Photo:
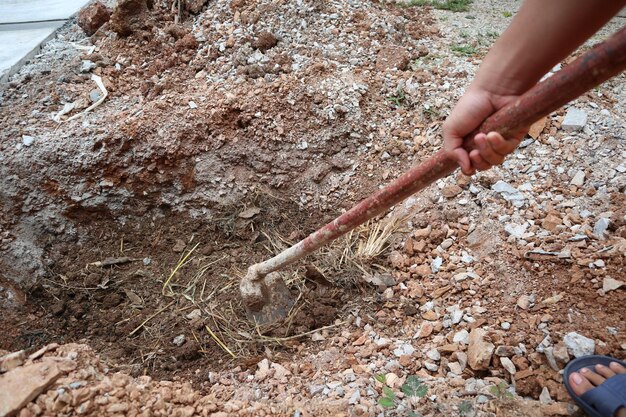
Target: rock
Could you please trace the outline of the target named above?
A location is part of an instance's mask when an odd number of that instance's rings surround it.
[[[275,369],[274,377],[280,380],[281,379],[292,374],[291,373],[288,369],[281,365],[277,363],[272,363],[271,368]]]
[[[497,192],[506,200],[512,203],[516,207],[521,208],[525,203],[525,199],[522,193],[517,189],[504,181],[500,180],[495,183],[491,188],[492,190]]]
[[[348,400],[348,402],[350,405],[354,405],[359,403],[361,397],[359,388],[358,390],[357,388],[350,396]]]
[[[327,340],[326,339],[320,332],[314,332],[311,336],[311,340],[315,342]]]
[[[585,172],[580,170],[578,170],[574,175],[570,183],[570,184],[575,186],[580,187],[584,185],[585,176]]]
[[[523,295],[519,297],[516,304],[517,304],[517,306],[524,310],[526,310],[529,308],[530,304],[530,299],[528,295]]]
[[[532,124],[529,130],[529,134],[533,139],[537,139],[539,136],[543,131],[546,125],[547,119],[547,117],[543,117],[543,118]]]
[[[610,220],[607,218],[601,217],[603,218],[598,219],[595,224],[593,230],[593,234],[597,236],[598,239],[603,240],[605,239],[605,234],[608,229],[609,223],[610,225]]]
[[[591,339],[574,332],[570,332],[564,337],[563,342],[567,349],[568,353],[577,358],[588,355],[594,354],[595,350],[595,341]]]
[[[587,113],[574,107],[570,107],[567,112],[560,127],[565,131],[581,131],[586,124],[587,120]]]
[[[562,402],[558,402],[551,404],[542,406],[540,410],[545,415],[551,416],[556,415],[567,416],[572,415],[568,409],[568,403]]]
[[[428,361],[425,361],[424,364],[423,364],[426,369],[431,372],[435,372],[438,370],[439,366],[439,365],[436,364]]]
[[[602,288],[605,293],[610,291],[615,290],[625,285],[626,285],[626,282],[618,280],[612,278],[607,276],[603,280],[603,288]]]
[[[430,322],[423,322],[420,328],[415,337],[418,338],[424,338],[429,337],[432,333],[434,329],[434,325]]]
[[[82,63],[80,71],[82,73],[88,73],[93,69],[97,67],[97,65],[93,62],[89,60],[83,60]]]
[[[461,351],[460,351],[456,353],[457,358],[457,362],[458,361],[460,365],[462,370],[463,370],[466,368],[468,360],[468,357],[466,353]]]
[[[310,386],[309,387],[309,392],[311,396],[314,396],[320,393],[324,390],[325,386],[326,385],[312,385]]]
[[[179,239],[177,239],[173,248],[172,249],[175,253],[179,253],[183,251],[185,249],[186,245],[186,244],[183,240]]]
[[[34,399],[45,390],[60,377],[62,373],[57,366],[51,359],[45,361],[19,367],[0,375],[0,416],[10,416],[15,415],[27,404]]]
[[[181,346],[185,343],[186,339],[185,335],[183,334],[177,336],[173,339],[172,343],[177,346]]]
[[[469,335],[469,343],[467,353],[469,366],[474,370],[487,370],[489,366],[495,347],[492,343],[486,340],[486,331],[479,328],[474,328]]]
[[[438,314],[434,311],[433,310],[429,310],[422,314],[422,317],[426,320],[431,321],[435,321],[439,318]]]
[[[194,309],[188,314],[186,316],[187,319],[192,320],[199,318],[202,316],[202,313],[200,309]]]
[[[77,23],[82,30],[89,36],[93,35],[94,33],[110,19],[110,14],[108,10],[99,0],[83,8],[78,14]]]
[[[264,31],[259,33],[254,43],[254,47],[258,49],[263,53],[277,45],[278,39],[271,33],[267,31]]]
[[[470,341],[470,335],[467,330],[464,329],[454,334],[453,339],[453,343],[460,343],[466,345],[468,345]]]
[[[463,369],[461,366],[458,362],[449,362],[448,365],[449,370],[453,373],[457,375],[461,375],[463,371]]]
[[[516,368],[512,361],[507,357],[502,357],[501,356],[500,361],[502,365],[511,375],[515,375],[516,371]]]
[[[0,357],[0,374],[11,370],[23,364],[26,358],[25,351],[21,350],[16,352],[10,353]]]
[[[379,51],[376,60],[376,69],[380,71],[388,69],[395,69],[403,71],[407,69],[410,62],[410,56],[408,52],[405,48],[396,46],[384,46]]]
[[[393,352],[396,357],[399,357],[405,355],[412,355],[415,351],[415,350],[412,345],[408,343],[404,343],[394,350]]]
[[[511,326],[512,325],[508,322],[502,322],[501,324],[501,328],[505,330],[509,330]]]
[[[464,312],[464,310],[459,309],[455,309],[452,313],[451,318],[451,322],[454,324],[459,324],[462,319]]]
[[[98,101],[102,97],[101,92],[100,90],[96,89],[92,89],[89,93],[89,98],[92,103],[94,103]]]
[[[561,225],[562,225],[562,219],[558,216],[554,214],[548,214],[543,220],[541,224],[542,228],[551,232],[552,232],[556,231],[557,227]]]
[[[24,146],[29,147],[34,143],[34,137],[27,135],[23,135],[22,138],[22,142]]]
[[[570,358],[568,353],[567,348],[564,344],[560,343],[559,343],[554,346],[553,350],[553,354],[556,360],[563,364],[567,364],[569,362]]]
[[[442,195],[447,198],[452,198],[458,195],[463,191],[462,188],[455,184],[451,184],[453,185],[446,185],[442,190]]]
[[[521,239],[526,231],[528,227],[528,226],[527,222],[521,225],[514,223],[507,223],[504,228],[507,235],[512,236],[518,239]]]
[[[552,369],[558,372],[560,369],[556,362],[556,359],[554,355],[554,349],[552,346],[548,346],[543,349],[543,353],[544,353],[548,362],[548,363]]]
[[[438,350],[436,349],[430,349],[426,354],[426,356],[430,359],[434,361],[439,361],[441,358],[441,356]]]
[[[437,256],[431,263],[431,270],[433,273],[437,273],[441,267],[443,263],[443,259],[441,257]]]
[[[551,404],[553,401],[547,388],[547,387],[544,386],[539,397],[539,400],[541,404]]]
[[[147,19],[148,3],[149,0],[118,0],[117,5],[110,18],[109,25],[112,30],[120,36],[129,36],[134,30],[137,27],[145,25]]]

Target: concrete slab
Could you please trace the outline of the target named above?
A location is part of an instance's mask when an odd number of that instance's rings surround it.
[[[7,23],[38,22],[54,20],[63,20],[67,19],[77,12],[80,8],[89,2],[89,0],[0,0],[0,24]]]
[[[56,30],[63,25],[66,21],[56,21],[54,22],[44,22],[24,24],[16,24],[0,25],[0,59],[0,82],[5,81],[8,77],[14,73],[28,60],[38,53],[40,46],[53,36]]]

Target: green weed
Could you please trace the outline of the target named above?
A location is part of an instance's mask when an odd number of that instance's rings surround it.
[[[461,403],[458,408],[459,410],[459,414],[461,417],[465,417],[469,415],[473,410],[473,406],[471,402],[466,400],[462,402]]]
[[[511,399],[513,398],[513,394],[507,390],[507,386],[505,382],[500,382],[499,384],[491,386],[489,390],[496,398],[500,400]]]
[[[503,16],[507,18],[512,16],[512,13],[507,11],[505,11],[501,14],[503,14]]]
[[[387,98],[388,101],[392,103],[396,107],[401,107],[404,103],[406,99],[404,92],[401,88],[398,88],[395,95],[392,96]]]
[[[406,7],[417,6],[431,6],[437,9],[444,10],[448,10],[454,12],[464,12],[469,10],[469,7],[473,0],[410,0],[406,5]]]
[[[452,51],[458,55],[465,56],[471,56],[476,55],[478,51],[473,47],[469,45],[455,45],[451,47]]]

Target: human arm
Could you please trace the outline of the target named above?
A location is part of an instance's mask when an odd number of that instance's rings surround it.
[[[495,132],[475,135],[476,148],[469,153],[462,146],[463,138],[474,130],[490,115],[522,94],[538,82],[540,78],[599,29],[626,4],[626,0],[549,0],[526,0],[507,29],[493,46],[483,61],[475,78],[453,110],[443,126],[444,148],[450,158],[458,162],[464,173],[471,175],[476,169],[484,170],[503,162],[505,156],[516,148],[527,129],[505,138]]]

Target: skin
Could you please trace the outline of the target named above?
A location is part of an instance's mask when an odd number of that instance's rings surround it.
[[[596,365],[595,372],[587,368],[582,369],[580,372],[575,372],[570,375],[569,380],[573,390],[577,396],[579,396],[598,386],[608,379],[618,374],[626,374],[626,368],[615,362],[611,362],[608,367],[601,365]],[[616,412],[615,417],[626,417],[626,408],[622,407]]]
[[[444,149],[449,157],[457,162],[466,175],[471,175],[477,170],[481,171],[503,163],[506,155],[514,151],[528,130],[524,129],[506,139],[496,132],[482,133],[475,136],[477,147],[468,154],[462,147],[463,138],[481,124],[487,117],[525,92],[538,82],[541,77],[588,39],[626,5],[626,0],[526,0],[507,29],[493,46],[481,65],[476,76],[443,125]]]

